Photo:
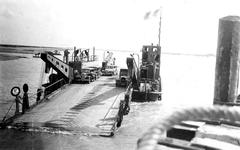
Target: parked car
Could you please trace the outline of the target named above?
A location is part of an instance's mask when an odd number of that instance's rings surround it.
[[[106,67],[103,71],[102,69],[102,75],[108,76],[117,75],[117,66],[113,65],[109,65],[107,66]]]
[[[98,79],[102,74],[101,69],[102,68],[98,67],[90,66],[92,67],[88,67],[94,70],[93,71],[96,75],[96,79]]]
[[[116,87],[126,87],[128,85],[129,81],[128,69],[120,69],[118,78],[116,80]]]
[[[83,68],[85,69],[81,69],[81,77],[80,81],[86,82],[89,83],[95,80],[96,80],[96,74],[95,74],[93,69],[91,68]]]

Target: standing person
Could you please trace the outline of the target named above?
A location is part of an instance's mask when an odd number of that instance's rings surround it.
[[[74,61],[78,61],[78,56],[77,56],[79,52],[79,50],[75,50],[74,53]]]
[[[15,100],[16,106],[15,114],[17,114],[15,115],[19,114],[19,103],[22,104],[22,102],[20,100],[20,96],[16,96]]]
[[[64,60],[68,65],[68,56],[70,52],[69,53],[68,49],[64,50],[63,62]]]
[[[79,51],[79,57],[78,55],[80,62],[82,59],[82,53],[80,48]]]
[[[23,86],[23,92],[24,90],[23,99],[22,110],[22,114],[24,114],[26,110],[30,108],[29,106],[28,93],[27,94],[28,90],[28,85],[25,83]]]
[[[85,54],[87,58],[87,61],[89,61],[89,54],[88,50],[85,50]]]

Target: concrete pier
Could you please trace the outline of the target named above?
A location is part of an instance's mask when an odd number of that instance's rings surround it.
[[[214,100],[214,104],[231,104],[236,103],[238,88],[239,75],[239,71],[240,63],[239,65],[240,57],[240,17],[236,16],[226,16],[228,17],[224,17],[219,20],[218,42],[218,43],[215,74],[215,83]]]

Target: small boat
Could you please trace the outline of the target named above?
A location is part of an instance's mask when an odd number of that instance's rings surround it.
[[[40,56],[40,53],[35,53],[33,56],[33,58],[40,58],[41,54]]]

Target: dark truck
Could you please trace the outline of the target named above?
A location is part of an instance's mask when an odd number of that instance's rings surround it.
[[[129,81],[128,70],[129,69],[120,69],[119,75],[117,79],[116,80],[116,87],[127,87]]]

